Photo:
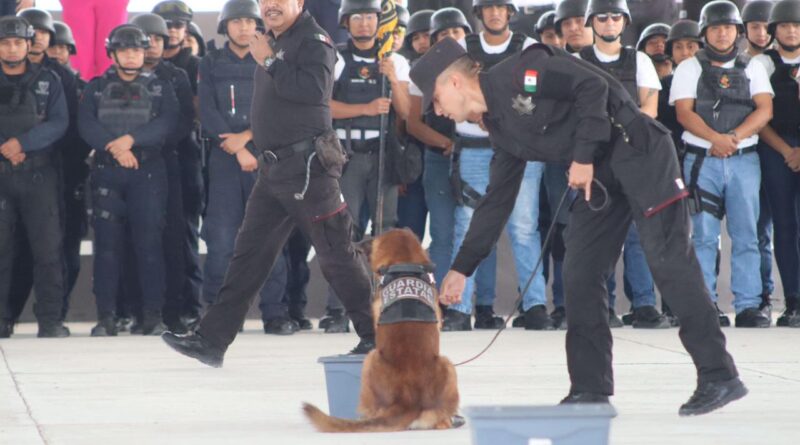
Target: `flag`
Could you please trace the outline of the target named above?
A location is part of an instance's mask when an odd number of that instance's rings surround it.
[[[379,59],[384,57],[391,53],[393,45],[393,34],[398,22],[398,18],[395,4],[395,0],[382,0],[381,7],[381,14],[377,32],[378,54]]]

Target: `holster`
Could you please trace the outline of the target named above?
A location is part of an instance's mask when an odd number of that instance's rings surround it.
[[[347,155],[339,140],[336,131],[331,129],[324,132],[315,138],[314,143],[314,148],[317,158],[324,169],[332,176],[340,179],[344,166],[347,161]]]

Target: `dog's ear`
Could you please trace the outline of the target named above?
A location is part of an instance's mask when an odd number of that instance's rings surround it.
[[[368,262],[371,262],[372,250],[372,246],[375,239],[371,237],[367,237],[360,241],[355,243],[355,248],[359,251],[364,254]]]

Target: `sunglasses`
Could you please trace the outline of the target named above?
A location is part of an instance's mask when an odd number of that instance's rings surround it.
[[[617,22],[621,21],[624,17],[624,15],[620,13],[615,13],[611,14],[599,14],[595,15],[595,17],[600,23],[604,23],[608,21],[610,19],[615,22]]]
[[[167,19],[166,24],[169,29],[182,29],[186,27],[187,26],[186,22],[178,20],[168,20]]]

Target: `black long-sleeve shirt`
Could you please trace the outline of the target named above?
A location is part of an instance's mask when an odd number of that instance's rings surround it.
[[[251,114],[252,128],[256,147],[261,151],[280,147],[314,137],[331,128],[332,120],[329,102],[332,93],[334,78],[335,51],[331,39],[307,12],[303,12],[289,29],[279,35],[274,44],[274,51],[277,59],[267,70],[262,66],[257,69],[255,75],[254,97]]]

